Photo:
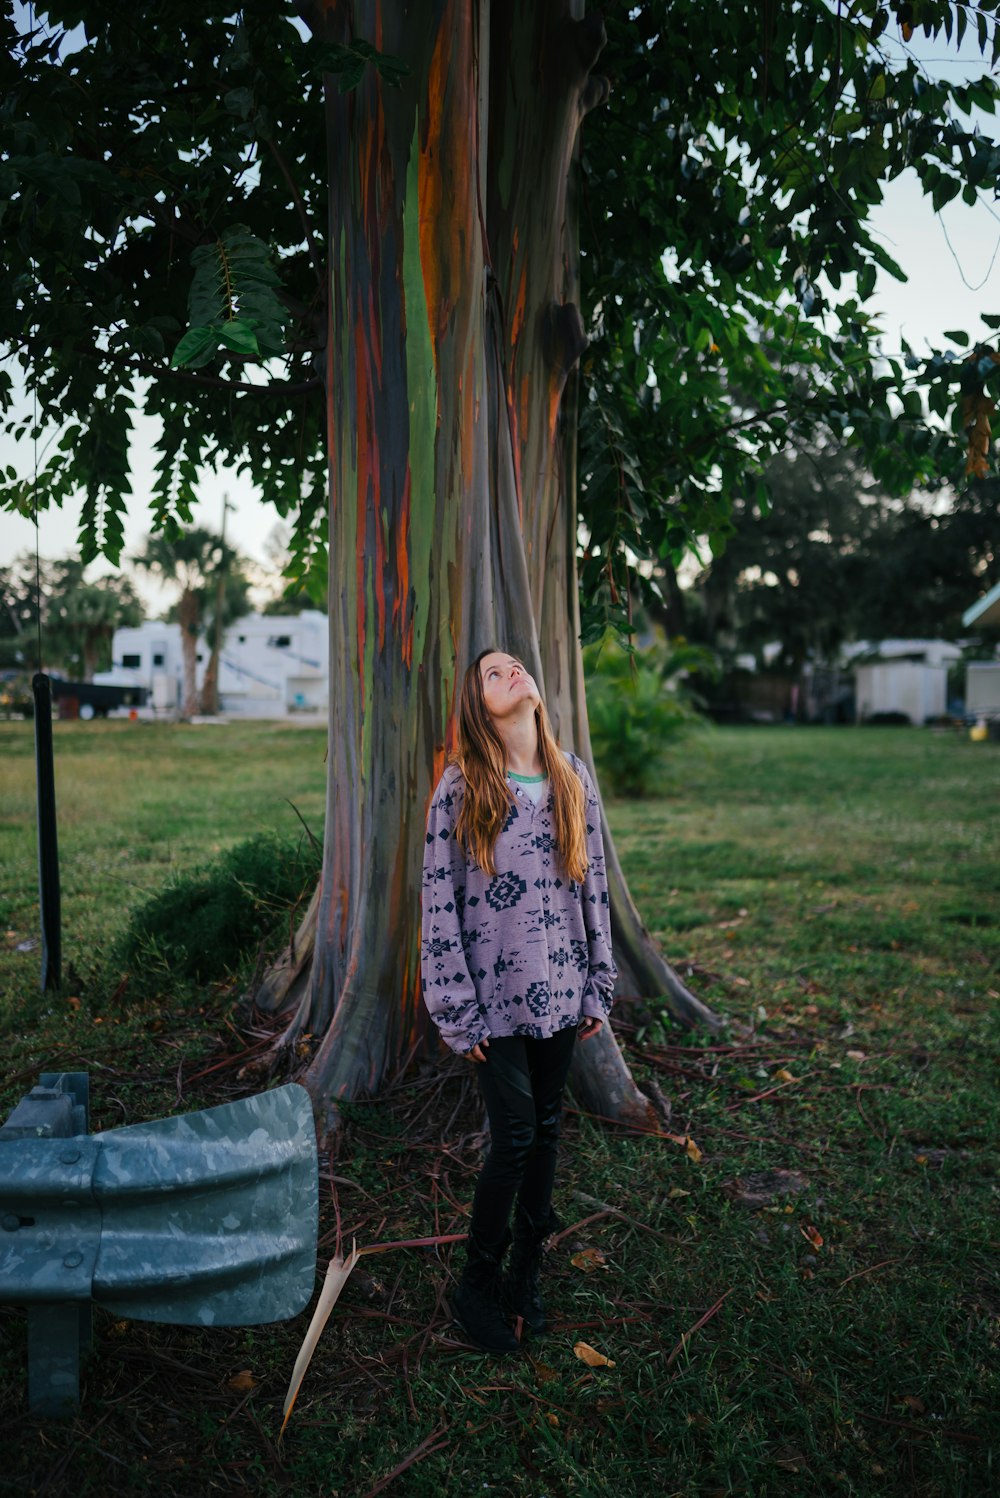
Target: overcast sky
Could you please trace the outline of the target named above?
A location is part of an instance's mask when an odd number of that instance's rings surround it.
[[[944,330],[959,328],[997,338],[982,327],[982,313],[1000,315],[1000,213],[986,192],[973,208],[956,199],[937,216],[921,194],[915,173],[910,170],[887,189],[886,198],[871,219],[886,248],[906,272],[909,280],[903,285],[881,272],[869,307],[883,318],[886,352],[898,351],[902,337],[918,352],[941,344]],[[218,529],[224,492],[234,507],[227,521],[227,535],[246,556],[264,563],[266,542],[277,521],[274,510],[265,505],[246,478],[226,471],[204,475],[194,523]],[[135,551],[150,528],[148,498],[152,484],[156,423],[137,415],[132,451],[133,498],[126,523],[126,554]],[[943,42],[932,46],[917,37],[910,49],[934,76],[968,76],[983,66],[968,36],[961,57]],[[76,503],[40,515],[39,542],[44,557],[64,556],[76,549],[80,505]],[[0,512],[0,566],[25,550],[34,550],[35,538],[33,523],[21,517]],[[30,440],[15,447],[11,439],[0,433],[0,461],[13,464],[27,476],[34,466]],[[983,118],[984,132],[1000,127]],[[156,595],[143,588],[151,605],[158,603]],[[97,563],[94,572],[108,569]]]

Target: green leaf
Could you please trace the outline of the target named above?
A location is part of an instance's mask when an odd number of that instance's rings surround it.
[[[223,102],[227,111],[245,121],[253,111],[254,103],[253,91],[245,86],[227,91],[223,98]]]
[[[876,267],[870,261],[861,266],[858,272],[857,281],[858,296],[863,301],[867,301],[872,295],[875,289],[877,277]]]
[[[236,353],[253,356],[258,356],[260,352],[257,336],[254,330],[248,323],[237,318],[223,323],[219,331],[219,339],[224,347]]]
[[[171,359],[171,368],[198,368],[208,363],[216,353],[220,339],[220,327],[215,325],[190,328],[180,340]]]
[[[970,340],[969,335],[965,332],[961,330],[945,330],[943,336],[951,341],[964,347],[969,345]]]

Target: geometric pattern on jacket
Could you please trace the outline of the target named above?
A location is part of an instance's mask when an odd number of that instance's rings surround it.
[[[576,755],[565,754],[584,786],[588,868],[582,886],[569,879],[561,865],[555,842],[551,791],[537,804],[511,780],[512,809],[495,845],[496,875],[485,874],[465,853],[454,834],[466,783],[457,765],[446,768],[435,790],[428,815],[423,865],[421,967],[424,1002],[447,1045],[462,1054],[489,1036],[523,1035],[543,1040],[589,1016],[606,1018],[612,1005],[616,971],[612,955],[608,892],[598,797],[586,767]]]

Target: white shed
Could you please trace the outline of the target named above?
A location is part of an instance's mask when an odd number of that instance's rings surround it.
[[[965,710],[967,715],[979,718],[1000,718],[1000,661],[970,661],[966,668]]]
[[[1000,719],[1000,659],[990,661],[969,661],[966,672],[966,714],[981,719]],[[1000,584],[997,584],[963,614],[963,624],[967,627],[981,626],[1000,627]]]
[[[947,700],[947,665],[907,660],[877,661],[855,667],[855,691],[857,720],[862,723],[876,715],[888,713],[902,713],[914,724],[920,725],[932,718],[945,715]]]

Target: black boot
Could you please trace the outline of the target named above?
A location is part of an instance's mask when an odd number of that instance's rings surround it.
[[[505,1310],[512,1316],[520,1316],[529,1330],[537,1336],[547,1331],[547,1320],[540,1289],[540,1277],[544,1242],[561,1226],[551,1208],[543,1221],[534,1221],[518,1203],[515,1213],[513,1243],[509,1264],[503,1278],[502,1301]]]
[[[517,1351],[520,1345],[502,1314],[499,1296],[502,1259],[507,1243],[498,1252],[490,1250],[471,1234],[468,1239],[466,1264],[460,1280],[451,1297],[451,1305],[455,1321],[473,1343],[484,1350],[501,1353]]]

